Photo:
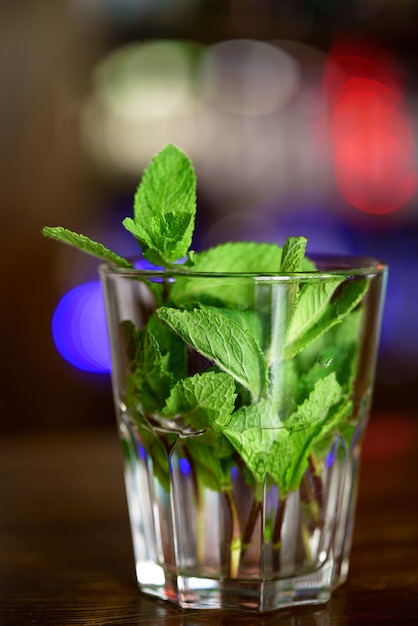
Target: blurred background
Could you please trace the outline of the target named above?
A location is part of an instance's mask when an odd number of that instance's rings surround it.
[[[1,306],[0,310],[2,427],[6,430],[114,426],[105,325],[96,260],[40,236],[42,225],[61,225],[87,234],[124,255],[136,252],[136,244],[119,224],[132,211],[132,197],[145,165],[168,142],[174,142],[192,157],[198,178],[199,212],[194,249],[231,239],[250,239],[283,242],[289,234],[307,234],[309,252],[326,251],[377,256],[391,265],[374,400],[375,410],[416,410],[418,375],[418,2],[409,0],[24,0],[0,4],[0,108]]]

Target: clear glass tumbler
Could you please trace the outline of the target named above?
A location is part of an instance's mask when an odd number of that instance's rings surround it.
[[[180,266],[176,271],[122,269],[106,264],[99,268],[105,295],[112,356],[112,379],[119,431],[125,462],[125,476],[138,584],[143,592],[188,608],[240,608],[262,612],[293,605],[327,602],[334,588],[347,578],[361,444],[370,409],[381,314],[387,268],[371,258],[316,257],[313,270],[290,274],[195,274]]]

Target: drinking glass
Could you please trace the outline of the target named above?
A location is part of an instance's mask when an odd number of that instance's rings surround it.
[[[327,602],[333,590],[347,579],[362,441],[370,410],[387,267],[370,258],[317,256],[310,271],[286,274],[195,273],[181,266],[171,271],[141,268],[141,260],[131,270],[104,264],[99,269],[104,290],[112,356],[112,381],[119,434],[124,457],[125,479],[137,580],[141,591],[184,608],[238,608],[263,612],[294,605]]]

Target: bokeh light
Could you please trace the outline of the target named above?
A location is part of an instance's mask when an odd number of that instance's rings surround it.
[[[109,53],[96,67],[94,78],[94,87],[83,108],[82,131],[86,148],[97,162],[113,175],[127,174],[137,176],[143,166],[168,142],[177,143],[186,151],[190,151],[197,137],[196,117],[199,113],[194,82],[196,58],[200,50],[199,44],[167,40],[151,41],[127,44]]]
[[[292,56],[277,46],[264,42],[241,39],[221,42],[208,47],[202,55],[199,70],[199,92],[201,97],[216,109],[239,115],[264,115],[277,112],[294,97],[300,87],[300,68]]]
[[[89,372],[106,373],[110,371],[111,362],[103,295],[100,282],[88,282],[69,291],[60,300],[55,310],[52,321],[52,333],[56,348],[65,360],[77,368]]]
[[[324,86],[331,103],[331,137],[336,183],[339,191],[345,200],[360,211],[375,214],[386,214],[400,209],[411,199],[417,189],[417,174],[415,162],[415,148],[412,128],[403,101],[403,90],[401,78],[397,73],[395,64],[382,53],[371,48],[346,43],[339,45],[330,53],[328,65],[324,74]]]

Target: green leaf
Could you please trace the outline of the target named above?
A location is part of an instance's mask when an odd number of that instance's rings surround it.
[[[211,309],[203,307],[189,311],[182,311],[166,307],[160,308],[156,314],[159,319],[166,324],[185,341],[202,355],[215,363],[220,369],[233,376],[235,380],[249,390],[256,399],[266,390],[268,373],[266,360],[255,338],[244,328],[231,319],[216,313]]]
[[[132,268],[132,264],[128,261],[114,252],[110,250],[100,243],[93,241],[85,235],[79,234],[62,227],[44,227],[42,230],[43,235],[74,247],[93,256],[100,258],[108,262],[113,263],[121,267]]]
[[[179,417],[186,425],[190,425],[195,432],[200,430],[205,431],[203,435],[196,437],[188,437],[186,441],[186,447],[193,461],[196,479],[200,482],[201,486],[220,491],[230,488],[231,448],[221,433],[224,424],[228,422],[232,413],[236,396],[234,379],[225,373],[209,371],[178,381],[173,388],[163,411],[163,416],[172,418]]]
[[[300,291],[299,280],[290,276],[286,284],[272,285],[272,323],[271,340],[268,349],[268,359],[271,369],[271,387],[272,405],[277,409],[282,404],[280,396],[281,388],[281,370],[280,363],[283,359],[283,355],[286,335],[286,330],[289,326],[289,322],[293,315]],[[300,271],[303,263],[307,240],[303,237],[289,237],[283,249],[280,268],[280,273],[291,275]]]
[[[274,443],[280,441],[286,442],[288,432],[277,415],[272,412],[270,399],[262,398],[259,402],[243,407],[234,413],[230,421],[222,431],[240,455],[254,476],[256,481],[262,484],[265,479],[271,464],[270,456]],[[277,463],[282,461],[285,468],[290,460],[286,457],[279,456]]]
[[[194,260],[194,268],[194,272],[225,273],[231,272],[236,273],[278,273],[280,266],[282,253],[282,249],[275,244],[265,243],[258,243],[257,242],[231,242],[218,245],[201,252],[196,253]]]
[[[280,269],[280,272],[288,274],[300,272],[305,253],[307,241],[306,237],[289,237],[286,242],[283,251]],[[290,281],[287,288],[286,309],[285,313],[286,319],[286,327],[293,314],[298,298],[300,289],[299,285],[299,281]],[[281,328],[283,322],[279,319],[276,321]],[[277,313],[283,313],[279,305]],[[272,334],[275,336],[275,332]]]
[[[263,399],[259,402],[242,408],[235,412],[223,432],[242,457],[258,482],[263,482],[268,474],[280,488],[282,496],[296,488],[307,466],[307,459],[311,446],[331,429],[329,423],[331,408],[341,400],[342,391],[333,373],[329,376],[317,382],[313,391],[289,418],[284,423],[273,410],[269,399]]]
[[[234,379],[225,373],[209,371],[202,374],[198,374],[178,381],[171,391],[162,414],[167,417],[173,417],[180,416],[184,422],[192,426],[194,430],[205,430],[215,423],[217,433],[221,429],[222,425],[228,421],[233,410],[236,396]]]
[[[331,408],[329,418],[318,436],[312,442],[311,448],[315,453],[318,458],[324,455],[329,449],[333,439],[337,436],[342,437],[348,450],[351,438],[355,429],[349,422],[353,414],[354,407],[353,403],[347,396],[343,396],[342,400],[338,404]]]
[[[126,218],[123,222],[124,227],[136,237],[143,251],[144,256],[152,263],[171,267],[174,262],[187,255],[192,240],[196,207],[196,178],[190,159],[178,148],[170,144],[157,154],[146,169],[136,192],[134,200],[134,219]]]
[[[228,318],[244,328],[256,339],[257,343],[261,346],[265,340],[265,329],[261,318],[258,312],[251,310],[244,310],[219,307],[213,307],[209,305],[204,305],[205,310],[212,310],[215,315],[222,315]],[[200,304],[193,308],[201,308]]]
[[[193,258],[193,274],[200,273],[220,273],[249,274],[258,273],[275,274],[279,273],[282,257],[282,248],[274,244],[250,242],[231,242],[216,246],[205,251],[196,253]],[[252,281],[247,278],[234,276],[228,281],[227,277],[222,277],[217,280],[213,277],[197,277],[192,275],[190,279],[186,277],[178,277],[172,287],[171,296],[174,303],[180,306],[190,300],[198,301],[207,304],[218,304],[232,308],[246,308],[251,307],[254,296],[254,286]],[[305,257],[302,262],[302,269],[307,272],[314,269],[314,264]]]
[[[343,391],[336,378],[335,373],[331,373],[330,375],[317,381],[313,390],[305,400],[285,423],[290,432],[289,436],[290,452],[292,461],[283,477],[281,465],[279,475],[282,480],[285,491],[290,491],[297,488],[307,467],[307,460],[311,449],[315,442],[331,431],[336,426],[338,419],[331,409],[340,402],[343,396]],[[273,455],[273,464],[270,470],[271,475],[275,478],[275,460]]]
[[[337,380],[334,371],[327,376],[317,381],[313,390],[305,400],[286,421],[286,426],[292,430],[303,430],[315,423],[316,425],[322,422],[330,407],[339,401],[342,395],[342,390]]]
[[[280,267],[280,273],[292,273],[301,271],[306,248],[307,240],[305,237],[289,237],[284,245]]]
[[[338,295],[330,300],[336,287],[343,282],[344,278],[337,278],[328,286],[328,282],[306,285],[300,294],[297,307],[288,332],[284,358],[290,358],[294,356],[336,324],[340,323],[361,301],[368,288],[368,279],[354,279],[346,281]],[[316,288],[311,290],[311,286]]]
[[[156,315],[152,315],[149,320],[147,325],[148,331],[156,340],[166,368],[175,382],[187,375],[187,365],[186,346],[182,340],[164,324],[160,323]]]
[[[297,391],[301,388],[300,383],[300,373],[296,365],[295,360],[291,359],[280,359],[271,364],[270,371],[271,372],[270,393],[272,408],[280,417],[283,420],[293,412],[297,404],[298,400]]]
[[[242,242],[230,242],[218,245],[195,254],[194,263],[194,271],[198,272],[243,273],[272,273],[277,274],[280,270],[282,258],[283,248],[273,243],[261,243],[249,241]],[[315,266],[306,256],[301,263],[301,270],[306,271],[314,270]]]
[[[299,281],[295,278],[289,278],[289,281],[284,284],[275,285],[272,289],[272,295],[274,299],[273,314],[273,322],[271,340],[271,344],[269,350],[269,361],[275,370],[275,364],[283,355],[285,331],[293,314],[300,290]],[[306,247],[307,240],[303,237],[289,237],[286,242],[282,252],[282,256],[280,266],[280,273],[289,274],[299,272],[301,269]]]
[[[191,437],[186,439],[186,448],[193,462],[196,478],[201,487],[208,488],[214,491],[223,492],[230,490],[231,486],[231,471],[232,462],[229,456],[222,458],[212,453],[212,448],[208,449],[206,441],[201,437]]]
[[[124,332],[127,344],[128,356],[132,369],[135,375],[135,382],[140,402],[146,412],[154,412],[162,409],[164,405],[172,387],[179,378],[186,375],[186,356],[185,345],[176,334],[171,332],[167,327],[159,323],[154,316],[149,319],[147,327],[139,331],[135,327],[129,328],[130,322],[124,322]]]
[[[308,348],[300,353],[296,358],[298,365],[299,373],[297,386],[298,390],[295,394],[295,399],[302,398],[312,389],[318,380],[334,372],[339,383],[348,393],[354,382],[355,375],[361,337],[362,321],[365,313],[361,307],[352,312],[318,339],[310,344]]]
[[[337,287],[345,278],[336,276],[335,280],[328,280],[321,282],[317,282],[310,284],[305,284],[301,291],[299,299],[287,332],[287,343],[290,344],[298,340],[309,328],[315,324],[324,313],[331,297]]]

